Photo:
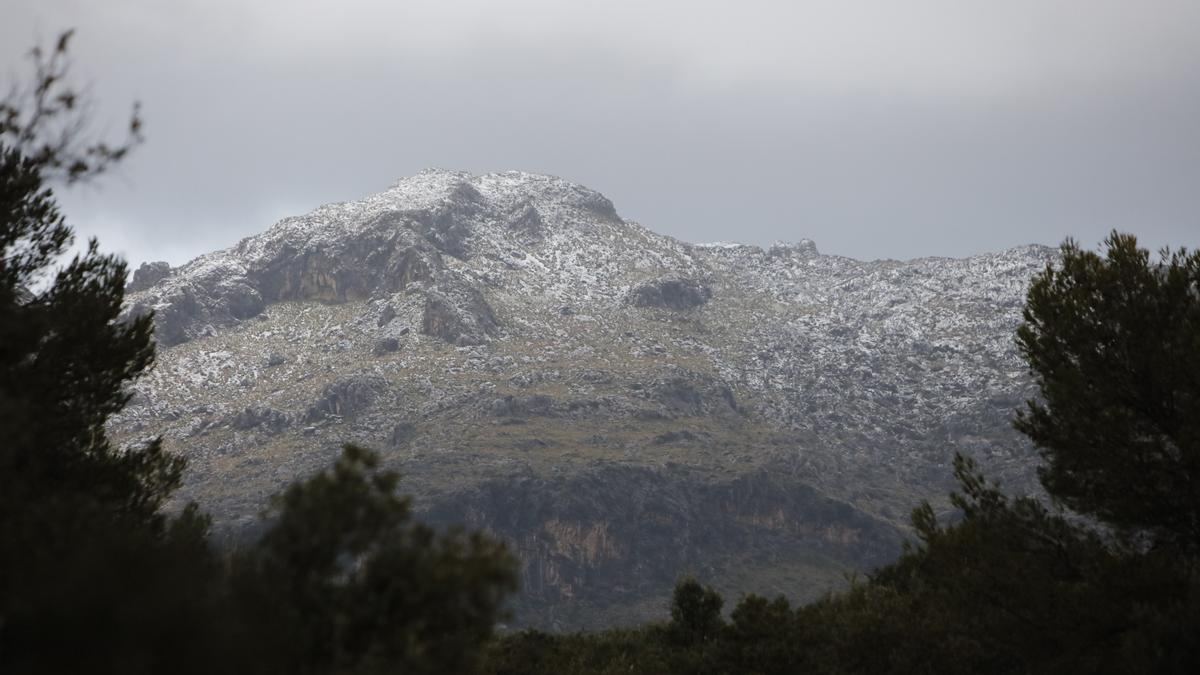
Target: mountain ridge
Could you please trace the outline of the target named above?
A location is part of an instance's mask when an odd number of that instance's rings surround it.
[[[439,522],[468,522],[505,535],[526,561],[521,622],[565,628],[643,619],[665,596],[676,573],[689,569],[745,582],[724,590],[816,595],[843,570],[867,568],[898,550],[908,508],[949,488],[949,461],[956,450],[978,457],[988,472],[1020,490],[1035,491],[1028,444],[1010,428],[1011,411],[1034,391],[1012,340],[1028,279],[1056,258],[1051,248],[1029,246],[964,258],[865,261],[821,254],[811,240],[771,245],[689,244],[623,219],[604,195],[559,178],[517,171],[483,175],[431,169],[362,200],[326,205],[177,268],[143,265],[130,283],[129,312],[155,311],[160,364],[136,385],[135,403],[114,421],[114,432],[131,442],[159,433],[191,462],[181,498],[199,498],[225,528],[250,528],[268,493],[321,466],[344,440],[377,447]],[[611,507],[623,480],[643,486],[642,510]]]

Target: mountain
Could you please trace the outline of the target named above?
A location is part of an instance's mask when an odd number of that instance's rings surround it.
[[[630,623],[661,615],[676,576],[689,572],[733,595],[750,591],[808,599],[840,584],[845,571],[869,569],[897,555],[910,509],[924,497],[944,506],[953,452],[967,452],[1010,489],[1033,491],[1030,446],[1010,428],[1011,412],[1034,391],[1013,340],[1028,280],[1056,257],[1054,250],[1033,246],[968,258],[866,261],[820,254],[811,240],[762,248],[738,244],[690,245],[623,219],[604,195],[558,178],[519,172],[479,175],[430,169],[360,201],[326,205],[177,268],[154,262],[137,269],[127,293],[130,313],[154,310],[160,351],[156,368],[137,383],[134,401],[112,426],[126,443],[157,435],[191,461],[180,499],[198,499],[229,533],[251,533],[270,493],[330,462],[344,441],[379,449],[430,521],[484,527],[509,540],[523,561],[518,623],[561,629]]]

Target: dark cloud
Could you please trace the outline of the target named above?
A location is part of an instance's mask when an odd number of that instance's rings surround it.
[[[961,255],[1033,242],[1055,244],[1068,234],[1092,244],[1113,227],[1135,231],[1151,246],[1200,242],[1200,5],[1194,2],[1097,0],[1057,2],[720,2],[292,2],[19,0],[0,30],[0,63],[19,74],[21,48],[66,26],[78,26],[78,71],[95,86],[101,119],[118,125],[129,99],[144,101],[148,142],[113,180],[65,198],[74,223],[134,259],[183,260],[262,230],[279,218],[330,201],[355,199],[430,165],[484,171],[516,168],[562,175],[605,192],[624,216],[689,241],[814,238],[823,251],[866,258]]]

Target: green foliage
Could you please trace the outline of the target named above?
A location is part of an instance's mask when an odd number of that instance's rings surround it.
[[[413,521],[408,500],[397,496],[398,475],[379,469],[377,456],[349,444],[331,469],[292,486],[276,499],[274,522],[257,546],[234,560],[233,585],[237,616],[245,623],[239,628],[251,636],[246,672],[376,672],[385,670],[409,672],[470,672],[475,668],[480,646],[490,637],[495,623],[503,616],[502,603],[516,585],[515,562],[502,545],[479,534],[437,533]]]
[[[722,634],[718,652],[719,656],[717,672],[740,672],[770,675],[802,672],[809,669],[812,650],[807,644],[807,629],[797,621],[797,615],[783,596],[770,600],[754,594],[742,599],[731,612],[729,625]]]
[[[665,643],[660,625],[634,629],[618,629],[596,633],[582,633],[570,635],[549,634],[537,631],[526,631],[505,636],[495,641],[488,650],[483,671],[495,675],[653,675],[676,672],[688,672],[674,666],[673,655],[677,652]]]
[[[120,319],[126,266],[118,259],[98,254],[96,243],[38,286],[72,238],[35,163],[12,150],[0,149],[0,430],[0,582],[0,664],[5,672],[210,672],[230,669],[247,672],[372,672],[401,668],[410,672],[470,672],[515,583],[515,563],[500,544],[477,533],[436,533],[412,520],[409,503],[396,495],[398,475],[379,470],[376,456],[350,445],[331,470],[292,486],[277,499],[272,523],[259,544],[224,565],[207,541],[208,521],[193,504],[173,518],[160,510],[180,482],[184,461],[164,452],[158,440],[133,448],[113,448],[105,433],[105,422],[128,402],[127,384],[152,363],[151,318]]]
[[[1017,418],[1016,425],[1038,445],[1045,460],[1040,476],[1047,490],[1071,509],[1148,538],[1154,546],[1172,548],[1192,558],[1200,554],[1200,253],[1163,251],[1161,261],[1153,261],[1132,235],[1113,233],[1107,240],[1104,258],[1069,241],[1063,245],[1061,267],[1048,267],[1032,284],[1017,340],[1042,392]]]
[[[191,508],[171,521],[161,534],[139,527],[118,528],[101,516],[90,518],[65,501],[56,508],[41,505],[21,518],[20,552],[13,549],[13,539],[3,540],[7,559],[20,565],[6,581],[0,630],[0,671],[7,673],[206,673],[218,668],[211,629],[219,624],[219,561],[206,544],[207,520]]]
[[[71,151],[65,144],[58,155],[26,155],[19,150],[43,137],[40,133],[59,119],[61,108],[47,107],[15,128],[10,107],[0,111],[0,224],[0,657],[6,672],[151,671],[164,669],[189,652],[193,632],[208,608],[209,578],[216,565],[206,546],[207,521],[194,507],[171,519],[159,509],[180,482],[184,461],[165,453],[157,440],[132,448],[114,448],[105,434],[105,422],[129,401],[126,386],[152,363],[151,318],[119,321],[126,273],[123,261],[99,253],[95,242],[56,271],[55,267],[73,240],[44,177]]]
[[[955,470],[962,492],[952,496],[964,518],[950,526],[937,525],[927,504],[916,510],[913,523],[921,541],[894,564],[876,572],[870,583],[872,593],[889,597],[894,606],[890,617],[877,617],[873,629],[885,631],[894,650],[887,669],[899,672],[920,667],[935,672],[1004,672],[1080,668],[1093,671],[1113,656],[1112,647],[1128,629],[1126,615],[1136,597],[1118,592],[1120,559],[1110,553],[1098,536],[1049,511],[1038,501],[1028,498],[1009,499],[978,476],[970,462],[958,456]],[[931,645],[935,648],[916,651],[906,645]]]
[[[104,425],[130,401],[129,384],[153,363],[152,316],[121,318],[126,266],[119,258],[100,254],[96,242],[60,269],[55,269],[73,239],[46,183],[48,177],[72,182],[94,177],[131,148],[81,142],[76,93],[63,86],[68,32],[48,59],[35,49],[36,79],[26,100],[17,93],[0,102],[0,447],[0,673],[254,673],[472,672],[515,583],[515,563],[502,545],[478,533],[437,533],[413,521],[408,501],[396,495],[398,475],[379,469],[377,456],[349,445],[332,469],[288,488],[276,501],[267,532],[258,545],[229,557],[218,554],[208,542],[209,519],[193,504],[171,517],[161,510],[182,479],[184,460],[166,453],[157,439],[136,447],[113,447]],[[141,139],[135,112],[131,143]]]
[[[56,273],[51,269],[72,241],[71,232],[56,208],[51,191],[43,186],[39,164],[0,144],[0,438],[6,439],[0,450],[0,498],[25,505],[50,498],[88,498],[89,508],[154,526],[158,508],[178,483],[184,463],[163,453],[157,441],[140,448],[117,451],[108,441],[103,423],[129,401],[125,386],[149,366],[154,356],[150,316],[119,322],[126,268],[118,258],[99,254],[95,242]]]
[[[719,616],[720,599],[691,580],[680,583],[667,627],[556,638],[529,634],[506,637],[493,647],[492,672],[618,672],[702,673],[979,673],[1044,672],[1191,673],[1200,668],[1200,568],[1196,567],[1200,402],[1200,256],[1179,251],[1154,264],[1130,235],[1112,235],[1105,259],[1066,243],[1061,266],[1049,268],[1033,281],[1018,341],[1043,393],[1016,422],[1044,452],[1043,483],[1051,496],[1077,512],[1061,510],[1033,497],[1010,497],[986,481],[969,458],[955,457],[954,522],[942,522],[927,502],[912,512],[915,537],[901,558],[845,591],[793,610],[784,599],[743,598],[724,625]]]
[[[713,589],[704,586],[692,578],[685,578],[678,583],[674,591],[671,609],[671,621],[668,627],[669,634],[675,643],[685,646],[699,646],[716,639],[724,624],[721,614],[723,600]]]
[[[161,509],[181,480],[184,464],[155,442],[115,449],[105,434],[105,422],[129,402],[128,385],[154,361],[150,316],[121,320],[126,265],[91,243],[85,252],[55,271],[73,236],[45,183],[48,175],[70,182],[97,175],[141,140],[136,112],[124,147],[79,142],[78,95],[63,86],[68,32],[48,57],[36,50],[33,89],[0,102],[0,624],[0,668],[3,672],[488,673],[731,673],[1194,672],[1200,664],[1200,293],[1200,254],[1167,251],[1154,263],[1132,236],[1112,234],[1104,258],[1066,243],[1060,267],[1048,267],[1032,284],[1017,341],[1042,391],[1015,422],[1043,451],[1042,483],[1053,498],[1076,513],[1054,510],[1035,498],[1006,496],[962,456],[955,459],[957,521],[945,524],[927,502],[913,511],[916,539],[900,559],[844,592],[795,609],[783,598],[744,597],[724,620],[720,595],[690,578],[677,584],[667,624],[587,635],[491,634],[516,583],[516,563],[502,545],[478,533],[436,532],[413,520],[410,503],[397,495],[398,477],[368,451],[349,445],[330,469],[289,487],[274,501],[266,534],[254,545],[223,558],[208,545],[208,520],[194,504],[170,518]]]
[[[528,631],[503,636],[493,643],[487,653],[484,672],[500,675],[564,675],[606,673],[662,674],[667,673],[793,673],[802,661],[796,638],[794,613],[784,598],[769,602],[756,596],[747,597],[734,611],[728,625],[719,613],[723,602],[716,592],[690,578],[684,578],[676,585],[671,604],[671,621],[665,624],[651,624],[640,628],[568,635],[557,635]]]
[[[723,601],[716,592],[691,578],[684,578],[676,585],[671,604],[671,621],[666,624],[653,624],[637,629],[619,629],[590,634],[558,635],[527,631],[505,636],[495,641],[486,654],[484,672],[500,675],[553,675],[637,673],[646,675],[668,673],[721,673],[719,646],[725,626],[720,612]]]

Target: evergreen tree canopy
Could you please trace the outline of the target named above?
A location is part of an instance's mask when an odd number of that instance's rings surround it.
[[[129,402],[128,384],[151,365],[154,353],[150,315],[119,322],[127,270],[123,260],[99,253],[95,240],[69,263],[56,269],[73,243],[73,233],[60,213],[48,183],[58,180],[69,182],[94,177],[124,157],[141,139],[137,113],[130,122],[131,139],[119,146],[87,138],[84,96],[69,84],[67,51],[72,30],[60,35],[52,50],[32,49],[33,75],[28,87],[15,86],[0,103],[0,440],[0,499],[29,508],[49,500],[87,500],[86,509],[159,527],[158,508],[178,483],[183,461],[165,455],[156,441],[128,451],[112,449],[105,432],[105,421]]]
[[[724,626],[721,614],[723,599],[711,588],[704,586],[692,578],[686,578],[678,582],[674,590],[671,608],[671,621],[669,631],[675,641],[682,645],[699,645],[715,639]]]
[[[409,501],[397,495],[398,474],[380,469],[375,454],[348,444],[331,469],[291,486],[275,500],[273,523],[257,546],[235,560],[233,589],[244,629],[255,637],[245,655],[254,664],[246,672],[373,672],[391,669],[401,672],[471,672],[484,643],[503,614],[503,601],[516,587],[516,564],[503,545],[478,533],[437,533],[412,519]]]
[[[96,241],[59,271],[52,269],[72,241],[71,231],[56,208],[51,190],[43,186],[39,164],[0,143],[0,439],[0,499],[27,507],[51,499],[88,499],[87,508],[149,524],[156,519],[159,506],[177,484],[184,463],[163,453],[157,441],[121,452],[112,447],[105,432],[105,421],[128,402],[127,384],[149,366],[154,356],[150,315],[120,322],[126,266],[119,258],[99,254]]]
[[[786,601],[749,596],[737,603],[726,625],[719,616],[720,597],[691,580],[679,584],[667,626],[562,638],[526,633],[504,639],[492,652],[494,673],[674,672],[679,673],[991,673],[1037,672],[1194,673],[1200,663],[1200,568],[1195,563],[1200,375],[1200,255],[1167,251],[1154,263],[1131,236],[1113,234],[1102,257],[1066,243],[1061,261],[1033,279],[1018,342],[1042,391],[1016,423],[1043,449],[1042,481],[1057,505],[1030,496],[1010,497],[986,481],[969,458],[955,456],[958,491],[950,496],[957,518],[941,522],[928,502],[913,511],[915,540],[900,559],[840,592],[793,610]],[[1112,530],[1136,536],[1114,539]]]
[[[1130,533],[1148,536],[1154,546],[1171,548],[1193,558],[1200,554],[1200,253],[1164,250],[1156,263],[1132,235],[1113,233],[1105,242],[1107,250],[1103,257],[1069,241],[1063,245],[1061,264],[1049,267],[1032,282],[1017,340],[1042,393],[1017,417],[1016,424],[1041,450],[1045,463],[1039,473],[1047,492],[1067,506]]]
[[[35,49],[36,79],[27,99],[0,100],[0,673],[238,673],[470,672],[515,586],[515,564],[502,545],[478,533],[437,533],[413,521],[408,502],[396,495],[397,475],[379,469],[375,455],[350,445],[331,470],[289,487],[277,500],[266,534],[258,544],[234,555],[217,553],[208,540],[209,519],[191,504],[172,517],[162,510],[183,476],[184,460],[166,453],[158,439],[129,447],[115,447],[104,425],[130,401],[129,384],[153,363],[152,316],[122,318],[126,266],[118,257],[99,254],[97,242],[59,268],[74,236],[55,203],[47,178],[71,182],[96,176],[132,147],[83,142],[77,135],[78,94],[63,84],[67,32],[48,59]],[[140,122],[135,115],[130,129],[138,142]]]
[[[95,241],[63,266],[62,259],[73,243],[73,234],[57,207],[48,177],[70,182],[95,176],[126,154],[102,143],[89,143],[80,136],[79,95],[64,82],[68,34],[64,34],[49,57],[36,49],[34,86],[0,102],[0,665],[5,672],[125,672],[180,671],[179,659],[202,654],[196,634],[203,625],[215,562],[205,540],[208,522],[194,506],[169,519],[159,509],[180,482],[184,461],[165,453],[157,439],[137,447],[117,448],[108,440],[104,424],[129,401],[128,385],[152,363],[151,316],[120,320],[127,267],[117,257],[100,254]]]

